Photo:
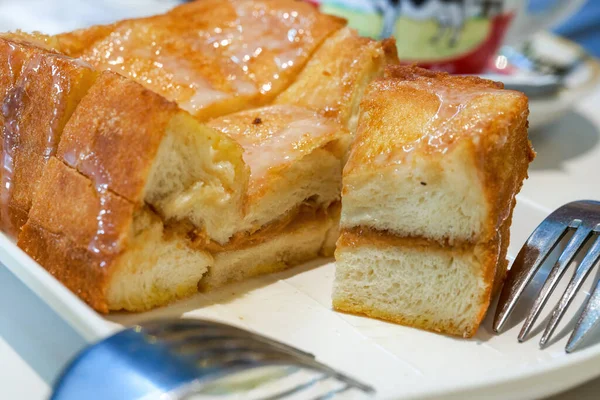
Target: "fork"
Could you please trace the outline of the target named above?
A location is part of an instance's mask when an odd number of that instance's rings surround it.
[[[57,382],[51,400],[100,399],[124,399],[131,400],[213,398],[226,399],[225,395],[231,395],[235,398],[270,400],[298,398],[305,399],[328,399],[342,393],[353,392],[362,396],[375,392],[372,388],[316,361],[313,355],[266,337],[232,326],[212,321],[188,319],[170,319],[141,324],[120,332],[84,350],[65,370]]]
[[[577,267],[562,296],[554,308],[540,340],[540,348],[546,347],[555,330],[584,281],[600,258],[600,201],[581,200],[569,203],[559,208],[549,215],[534,231],[519,252],[512,265],[500,296],[492,328],[497,334],[502,330],[526,288],[548,256],[569,231],[575,231],[553,267],[529,310],[518,336],[520,342],[524,341],[559,281],[575,257],[586,243],[593,241],[589,249]],[[567,353],[574,351],[584,342],[586,337],[600,322],[600,280],[589,296],[569,339],[565,348]]]

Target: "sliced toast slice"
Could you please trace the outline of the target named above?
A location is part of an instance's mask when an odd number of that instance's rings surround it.
[[[335,252],[336,270],[333,304],[337,310],[362,314],[428,330],[466,337],[474,335],[488,308],[492,292],[500,286],[505,274],[510,225],[516,196],[527,174],[527,168],[534,155],[527,136],[528,99],[521,93],[503,90],[501,84],[476,78],[451,76],[414,67],[387,67],[385,76],[370,85],[362,102],[357,134],[343,172],[341,227],[342,233]]]
[[[53,156],[46,167],[28,219],[19,236],[19,246],[76,294],[98,311],[103,312],[122,309],[134,311],[143,311],[196,292],[199,281],[213,260],[209,253],[189,247],[187,238],[165,228],[160,218],[146,207],[142,207],[110,191],[99,192],[92,181]]]
[[[3,230],[15,234],[25,222],[31,205],[33,194],[41,176],[45,164],[50,157],[55,154],[65,125],[79,102],[96,78],[97,74],[88,64],[65,56],[45,48],[15,40],[0,37],[0,94],[2,101],[0,120],[2,128],[0,146],[2,152],[0,174],[2,181],[0,188],[0,222]]]
[[[316,49],[325,38],[344,26],[344,20],[321,13],[308,3],[289,0],[203,0],[184,4],[164,14],[151,17],[121,21],[111,25],[93,27],[56,36],[62,51],[71,56],[79,57],[101,70],[108,69],[128,77],[171,100],[200,119],[206,119],[265,104],[290,85]]]
[[[166,220],[190,221],[214,240],[225,243],[236,229],[225,226],[224,222],[242,220],[249,172],[242,158],[243,148],[227,136],[200,123],[173,103],[133,81],[108,71],[102,74],[83,99],[65,128],[57,154],[58,158],[90,179],[102,190],[108,189],[136,204],[147,202]]]
[[[476,243],[491,240],[512,210],[514,196],[527,176],[527,168],[534,155],[527,136],[528,105],[526,96],[520,92],[503,90],[501,84],[473,77],[457,77],[416,68],[395,66],[387,69],[387,77],[373,82],[361,104],[360,124],[344,173],[342,229],[360,226],[389,232],[399,236],[424,237],[444,243]]]

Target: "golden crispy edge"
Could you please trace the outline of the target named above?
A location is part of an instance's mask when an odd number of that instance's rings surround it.
[[[435,79],[444,83],[451,87],[479,86],[499,89],[503,89],[504,85],[500,82],[485,79],[475,76],[462,76],[452,75],[446,72],[430,70],[419,67],[415,65],[395,65],[391,64],[386,67],[384,75],[379,81],[384,81],[392,79],[398,79],[406,81],[410,81],[423,78]]]
[[[99,195],[91,181],[53,156],[46,166],[43,177],[37,190],[29,216],[19,235],[18,245],[66,286],[99,312],[108,312],[105,294],[112,270],[122,251],[126,249],[135,207],[132,203],[110,192]],[[100,231],[99,218],[102,219],[104,233]],[[110,210],[110,212],[101,217],[101,210]]]
[[[44,42],[40,43],[47,36],[17,32],[12,34],[5,34],[0,37],[1,78],[0,93],[4,105],[10,107],[10,111],[18,118],[17,125],[13,129],[19,134],[11,140],[15,143],[8,154],[12,157],[12,167],[11,186],[7,201],[9,221],[3,221],[4,229],[15,234],[24,223],[31,205],[33,194],[41,176],[47,157],[55,152],[65,124],[81,99],[96,78],[96,73],[89,67],[78,61],[57,53],[44,46]],[[2,130],[2,145],[4,144],[7,131]],[[7,103],[9,96],[20,100]],[[6,122],[2,116],[2,126]]]
[[[528,111],[527,98],[523,95],[520,99],[521,106],[514,110],[518,114],[511,118],[511,124],[506,127],[491,127],[490,132],[506,129],[512,132],[503,146],[501,151],[496,150],[498,138],[491,135],[482,135],[479,147],[476,151],[478,163],[477,167],[484,186],[484,190],[490,212],[484,232],[488,232],[488,236],[480,239],[484,240],[492,236],[503,224],[506,220],[510,220],[515,201],[515,197],[521,189],[524,181],[528,176],[528,165],[534,159],[535,155],[528,137]]]
[[[141,203],[149,172],[170,120],[178,111],[177,106],[137,83],[114,73],[106,71],[102,73],[83,99],[66,125],[59,146],[57,156],[99,185],[105,184],[116,193],[133,202]]]
[[[326,116],[338,119],[346,127],[359,102],[359,98],[370,81],[381,75],[388,59],[384,43],[360,36],[351,28],[343,28],[327,38],[314,53],[294,82],[275,99],[275,104],[293,104],[320,112]]]

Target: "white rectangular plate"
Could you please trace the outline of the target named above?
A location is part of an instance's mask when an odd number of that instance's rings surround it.
[[[89,341],[97,340],[125,326],[158,317],[200,317],[223,321],[270,336],[315,354],[319,360],[375,386],[378,398],[457,398],[515,399],[547,396],[600,375],[600,343],[570,355],[565,354],[563,348],[578,305],[584,302],[587,290],[578,295],[573,308],[557,331],[560,338],[543,351],[538,349],[539,328],[536,336],[522,344],[517,343],[518,325],[498,336],[491,334],[490,314],[474,339],[467,340],[452,338],[367,318],[332,312],[330,298],[335,265],[329,260],[316,261],[279,274],[270,275],[227,287],[208,294],[201,294],[160,309],[140,314],[118,313],[105,317],[97,314],[66,289],[10,240],[0,235],[0,261],[4,264]],[[513,219],[509,255],[514,256],[529,234],[549,212],[526,199],[520,198]]]

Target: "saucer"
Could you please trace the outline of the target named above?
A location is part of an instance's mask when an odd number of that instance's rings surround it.
[[[572,108],[577,101],[594,91],[600,82],[600,62],[575,43],[547,32],[542,32],[537,34],[518,48],[505,47],[501,50],[487,73],[479,75],[486,78],[504,82],[507,88],[524,91],[529,96],[530,110],[529,122],[530,126],[530,133],[535,134],[543,127],[557,120]]]

